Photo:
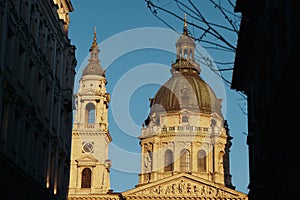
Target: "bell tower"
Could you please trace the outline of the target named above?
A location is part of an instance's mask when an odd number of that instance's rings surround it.
[[[95,28],[93,42],[91,48],[89,49],[90,55],[87,66],[83,69],[78,92],[75,95],[75,111],[72,135],[71,163],[69,192],[69,196],[74,196],[78,195],[83,196],[91,194],[106,194],[110,188],[110,172],[111,162],[108,158],[108,146],[112,140],[108,128],[108,105],[110,101],[110,96],[106,89],[106,85],[107,83],[104,70],[102,69],[98,55],[100,51],[98,47]]]

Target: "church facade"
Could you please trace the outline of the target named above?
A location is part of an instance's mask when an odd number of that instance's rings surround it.
[[[217,98],[210,86],[199,76],[201,69],[194,56],[195,44],[194,40],[189,36],[186,22],[185,22],[182,34],[176,43],[176,62],[172,64],[171,69],[172,76],[157,92],[154,98],[150,99],[150,112],[144,123],[139,137],[141,149],[141,170],[138,183],[133,189],[119,193],[115,193],[110,190],[109,171],[111,163],[108,157],[108,146],[112,139],[108,129],[107,110],[110,99],[105,87],[106,78],[97,55],[99,51],[96,40],[96,32],[90,52],[89,64],[84,68],[78,93],[76,95],[76,112],[72,138],[71,170],[69,192],[69,200],[90,199],[210,199],[227,199],[244,200],[248,199],[247,195],[236,190],[231,181],[229,158],[231,139],[227,122],[223,117],[221,110],[221,99]]]

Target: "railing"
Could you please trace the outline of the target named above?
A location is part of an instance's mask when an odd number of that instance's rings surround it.
[[[77,129],[106,129],[106,124],[104,123],[100,123],[88,124],[86,123],[82,124],[78,123],[74,123],[74,128]]]
[[[84,124],[84,128],[94,128],[96,126],[93,124]]]
[[[172,133],[178,133],[200,134],[207,134],[211,133],[211,128],[204,127],[186,126],[181,126],[163,127],[159,127],[153,126],[155,127],[147,127],[142,129],[142,136],[153,135],[163,134]]]

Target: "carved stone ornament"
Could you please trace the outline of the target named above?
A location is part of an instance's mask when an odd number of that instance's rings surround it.
[[[86,88],[88,89],[84,89],[81,93],[81,95],[95,95],[96,92],[97,94],[97,90],[93,88]]]
[[[185,197],[183,196],[196,197],[225,198],[229,198],[242,200],[246,200],[247,196],[244,194],[221,185],[209,183],[206,181],[201,182],[197,176],[195,180],[193,175],[184,174],[180,174],[172,177],[165,181],[160,181],[156,184],[152,183],[153,184],[148,184],[148,187],[142,186],[136,188],[123,194],[125,196],[160,196],[169,197],[176,196]]]
[[[151,171],[152,165],[152,152],[149,151],[145,153],[144,158],[144,162],[145,170],[148,171],[146,172]]]

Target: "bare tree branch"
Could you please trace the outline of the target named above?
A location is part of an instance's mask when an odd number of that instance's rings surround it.
[[[194,38],[195,39],[200,41],[201,42],[206,35],[210,35],[215,38],[226,46],[234,51],[236,50],[236,49],[235,45],[233,45],[219,32],[221,31],[216,30],[215,27],[232,32],[236,34],[237,34],[237,30],[233,24],[232,20],[230,21],[231,25],[235,28],[230,28],[227,26],[220,25],[210,22],[208,22],[201,12],[194,4],[191,0],[188,0],[192,8],[189,7],[179,0],[174,0],[178,8],[192,18],[199,21],[199,22],[203,23],[206,27],[199,25],[189,21],[187,23],[192,26],[202,31],[204,31],[203,32],[200,37],[197,37],[193,36]],[[150,10],[153,14],[153,15],[157,16],[159,10],[164,12],[182,21],[185,20],[176,13],[171,10],[163,8],[163,7],[153,3],[153,0],[145,0],[147,3],[147,5]],[[222,15],[224,15],[226,19],[230,19],[229,18],[225,12],[222,12]],[[167,27],[173,27],[169,24],[164,20],[163,24],[168,24]],[[217,41],[213,43],[217,44]],[[216,45],[219,46],[220,44]],[[191,9],[193,8],[194,10]]]
[[[215,3],[213,0],[208,0],[213,4],[214,4],[216,8],[218,8],[220,12],[224,15],[225,18],[231,26],[236,34],[238,34],[238,28],[233,24],[233,20],[229,18],[225,12],[224,13],[224,9],[221,5],[221,1],[219,1],[219,4]]]
[[[215,22],[210,21],[204,11],[200,10],[198,5],[196,5],[197,1],[189,0],[171,0],[168,2],[163,4],[161,0],[145,0],[151,13],[161,21],[168,27],[178,33],[174,27],[168,22],[169,16],[184,22],[183,14],[187,14],[188,18],[187,24],[196,29],[197,33],[192,33],[188,30],[190,36],[196,41],[206,45],[205,49],[214,49],[214,50],[232,53],[232,59],[234,59],[234,55],[236,51],[236,44],[231,41],[237,42],[237,40],[241,17],[233,12],[235,3],[234,0],[207,0],[206,2],[214,8],[216,9],[216,14],[218,14],[220,18]],[[209,58],[203,56],[196,47],[197,57],[196,55],[196,60],[200,63],[206,66],[221,78],[221,79],[229,88],[232,82],[228,80],[223,76],[222,72],[227,73],[232,73],[234,61],[232,60],[225,62],[213,61]],[[243,92],[237,91],[243,101],[247,100],[247,95]],[[244,107],[243,109],[240,102],[239,106],[243,113],[247,114]],[[224,67],[220,68],[216,67],[216,65],[221,65]],[[160,16],[164,14],[168,14],[163,17]]]

